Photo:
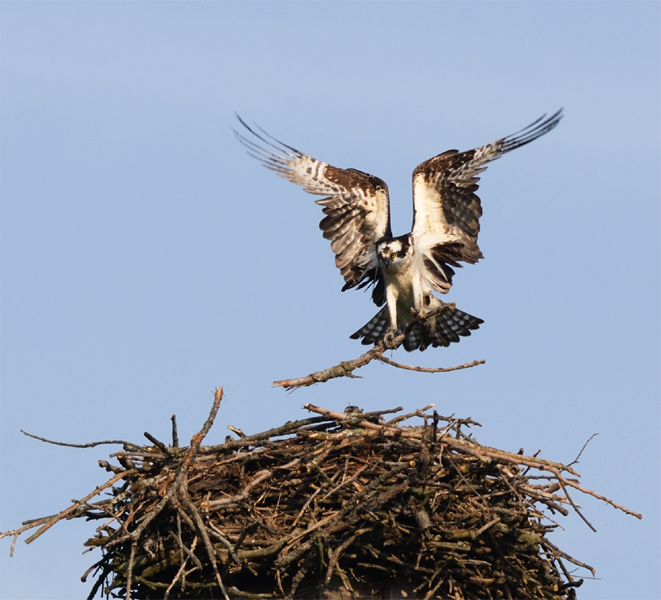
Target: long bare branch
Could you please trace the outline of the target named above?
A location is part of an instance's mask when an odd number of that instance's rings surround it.
[[[419,372],[432,373],[436,373],[447,372],[469,368],[482,364],[485,364],[486,360],[475,360],[471,362],[451,367],[447,367],[429,368],[407,365],[399,363],[385,357],[381,356],[377,359],[386,364],[402,369]]]
[[[101,445],[122,445],[127,450],[142,450],[141,446],[132,443],[124,440],[108,440],[79,444],[54,441],[49,439],[32,434],[21,429],[20,432],[27,436],[40,441],[54,445],[76,448],[92,448]]]
[[[384,352],[389,349],[380,341],[371,349],[357,358],[342,362],[335,366],[308,375],[304,377],[275,381],[271,384],[278,387],[283,387],[288,391],[303,387],[325,382],[331,379],[342,377],[357,378],[353,371],[368,364],[375,359],[392,366],[399,368],[416,371],[432,373],[448,372],[473,367],[484,363],[484,360],[478,360],[461,365],[451,367],[427,368],[403,365],[383,356]],[[392,345],[397,348],[405,339],[407,331],[395,338]]]

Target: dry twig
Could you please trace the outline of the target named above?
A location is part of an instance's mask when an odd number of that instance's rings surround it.
[[[201,445],[216,417],[223,390],[218,390],[208,419],[187,448],[166,447],[152,439],[155,446],[137,447],[118,455],[121,465],[130,458],[131,468],[99,463],[114,474],[108,482],[57,515],[26,522],[22,528],[0,534],[14,539],[30,529],[39,528],[30,541],[61,520],[73,518],[105,520],[85,545],[103,549],[103,558],[91,567],[98,573],[89,598],[101,593],[128,598],[188,598],[235,597],[256,598],[320,596],[323,588],[345,597],[378,597],[396,590],[429,598],[520,597],[575,599],[574,588],[583,583],[569,572],[563,560],[595,573],[592,568],[555,547],[545,536],[558,525],[546,516],[547,507],[562,514],[579,509],[567,492],[570,487],[636,517],[641,516],[581,486],[572,466],[482,446],[463,430],[476,422],[426,413],[433,405],[386,421],[382,416],[402,409],[368,412],[350,406],[343,414],[309,404],[304,408],[319,415],[217,445]],[[112,486],[112,497],[94,502],[89,501]],[[399,423],[415,417],[423,423],[406,427]]]
[[[395,338],[390,349],[382,342],[377,343],[374,347],[357,358],[348,361],[344,361],[335,366],[298,378],[275,381],[271,385],[278,387],[283,387],[288,391],[324,382],[339,377],[349,377],[354,378],[359,377],[352,372],[376,359],[384,363],[398,368],[420,372],[435,373],[447,372],[469,368],[485,363],[485,360],[477,360],[461,365],[451,367],[427,368],[405,365],[396,362],[383,356],[386,350],[399,347],[403,342],[411,326],[415,325],[419,321],[413,321],[407,330]],[[430,315],[418,317],[423,320]]]

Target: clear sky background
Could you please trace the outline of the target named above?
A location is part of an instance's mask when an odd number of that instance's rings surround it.
[[[659,598],[659,91],[659,2],[233,2],[4,2],[1,7],[2,309],[2,485],[0,531],[60,510],[108,478],[96,462],[119,448],[69,449],[46,445],[20,435],[19,428],[56,440],[79,443],[118,438],[145,444],[144,430],[167,442],[171,414],[177,413],[181,437],[188,440],[206,419],[217,385],[227,392],[209,442],[223,441],[228,423],[252,433],[307,415],[300,407],[309,402],[342,411],[349,402],[370,410],[435,404],[440,413],[474,418],[484,426],[475,433],[481,443],[570,463],[591,434],[598,433],[577,465],[585,485],[645,515],[641,522],[589,498],[577,498],[598,534],[575,517],[565,519],[553,542],[598,571],[578,592],[581,599]],[[393,359],[424,366],[448,366],[486,358],[484,367],[431,376],[373,363],[359,372],[363,379],[334,381],[288,395],[270,381],[307,374],[359,355],[365,348],[347,337],[376,313],[367,293],[339,291],[343,282],[317,226],[322,214],[313,197],[259,166],[233,137],[234,111],[304,152],[341,167],[354,167],[384,178],[390,186],[394,235],[411,230],[411,171],[420,162],[449,148],[470,149],[514,132],[563,105],[567,114],[556,131],[492,164],[482,178],[482,262],[459,271],[448,299],[486,321],[479,331],[449,348],[410,354],[398,349]],[[91,587],[79,577],[100,556],[80,553],[95,523],[61,523],[29,547],[20,541],[11,560],[9,539],[0,543],[2,599],[84,598]]]

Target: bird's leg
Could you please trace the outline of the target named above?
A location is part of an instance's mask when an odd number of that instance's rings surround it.
[[[410,310],[413,317],[417,320],[423,321],[431,317],[439,314],[446,310],[453,310],[457,307],[455,303],[444,303],[442,302],[440,307],[430,311],[417,310],[413,306]]]
[[[394,349],[397,347],[394,341],[397,334],[397,294],[392,286],[388,286],[386,290],[386,296],[390,322],[390,327],[383,339],[384,346],[388,349]]]

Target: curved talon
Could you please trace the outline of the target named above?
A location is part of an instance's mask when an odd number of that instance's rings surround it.
[[[395,342],[395,338],[397,334],[397,330],[391,327],[385,335],[382,341],[385,348],[393,350],[397,348],[397,344]]]

